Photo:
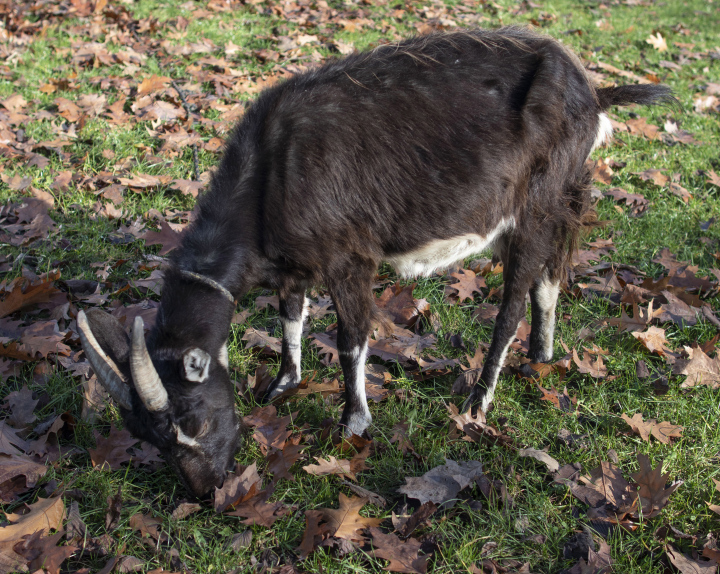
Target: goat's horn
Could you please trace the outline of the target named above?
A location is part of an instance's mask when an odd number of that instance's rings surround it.
[[[133,379],[137,392],[148,411],[156,411],[163,410],[168,405],[168,395],[153,364],[146,346],[144,332],[144,324],[142,318],[138,316],[134,320],[130,363]]]
[[[102,349],[93,334],[87,320],[85,313],[81,309],[77,316],[77,323],[83,350],[98,378],[99,382],[103,385],[114,400],[123,408],[131,411],[131,396],[130,389],[117,366]]]

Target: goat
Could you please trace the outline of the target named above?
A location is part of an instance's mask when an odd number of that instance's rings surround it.
[[[538,363],[552,359],[556,301],[567,258],[590,211],[591,174],[585,163],[592,150],[610,137],[612,128],[605,111],[613,105],[675,101],[668,86],[638,85],[594,89],[577,57],[553,39],[517,27],[495,30],[432,34],[350,56],[293,77],[264,91],[247,111],[228,140],[209,192],[198,199],[199,213],[171,258],[155,326],[145,342],[142,319],[135,319],[131,342],[118,321],[99,311],[78,314],[83,346],[98,376],[116,400],[130,432],[158,447],[198,497],[221,483],[238,447],[242,427],[235,413],[226,344],[236,299],[255,286],[278,290],[283,333],[281,367],[267,394],[269,399],[301,382],[300,352],[307,288],[323,283],[329,291],[338,314],[338,350],[345,383],[345,406],[340,422],[346,432],[362,434],[372,421],[365,397],[364,366],[371,323],[379,316],[371,288],[380,261],[390,262],[401,276],[427,275],[492,246],[503,263],[504,295],[480,381],[469,396],[473,412],[488,410],[509,345],[526,310],[525,297],[530,292],[532,317],[529,359]]]

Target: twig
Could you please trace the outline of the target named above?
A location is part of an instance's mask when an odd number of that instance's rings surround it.
[[[174,79],[171,81],[172,85],[177,92],[186,111],[190,125],[192,126],[193,121],[190,108],[183,92]],[[192,147],[193,152],[194,172],[194,181],[199,181],[199,170],[198,153],[197,144],[193,142]]]

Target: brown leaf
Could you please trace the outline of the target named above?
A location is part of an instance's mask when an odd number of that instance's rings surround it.
[[[631,208],[631,214],[634,216],[638,216],[648,209],[649,203],[647,199],[641,194],[631,194],[621,188],[615,187],[606,190],[603,192],[606,197],[611,197],[618,202],[625,202],[626,205]]]
[[[175,231],[165,220],[160,220],[160,231],[156,231],[148,230],[139,237],[145,241],[146,246],[155,245],[157,244],[162,246],[159,255],[165,255],[181,245],[182,234]]]
[[[476,478],[482,476],[482,464],[478,461],[458,462],[446,459],[445,464],[435,467],[420,477],[405,477],[405,483],[397,490],[409,497],[417,499],[422,503],[432,501],[442,508],[451,508],[456,503],[455,498],[459,492],[474,482]]]
[[[669,497],[677,488],[683,484],[683,481],[677,481],[667,488],[665,486],[669,477],[669,473],[664,475],[662,473],[662,462],[656,469],[652,469],[649,458],[643,454],[638,454],[637,457],[640,468],[639,472],[632,474],[633,478],[639,487],[639,494],[644,518],[651,518],[658,515],[667,504]]]
[[[524,457],[531,457],[545,464],[551,472],[555,472],[559,470],[560,466],[557,460],[552,457],[546,452],[543,450],[539,450],[532,448],[525,448],[518,451],[519,456]]]
[[[27,487],[31,487],[35,486],[38,480],[47,472],[48,468],[46,465],[37,463],[28,457],[21,455],[12,454],[10,455],[0,455],[0,485],[17,477],[24,477],[24,482]]]
[[[239,467],[235,473],[229,473],[224,482],[221,488],[215,487],[214,508],[217,513],[221,513],[229,507],[255,496],[261,490],[261,478],[257,472],[257,464],[255,463],[245,468]]]
[[[259,347],[266,353],[281,353],[281,339],[272,336],[266,331],[258,330],[248,326],[241,340],[247,341],[246,348]]]
[[[487,303],[480,303],[477,307],[473,313],[473,318],[482,323],[488,323],[495,320],[496,317],[499,312],[499,308],[497,306]]]
[[[658,31],[655,36],[651,34],[646,40],[646,44],[647,43],[651,45],[659,52],[663,52],[669,50],[666,42],[662,35]]]
[[[27,538],[21,543],[14,546],[14,551],[20,551],[28,562],[29,568],[33,571],[39,569],[50,574],[59,574],[62,563],[77,551],[78,547],[69,545],[58,547],[57,544],[64,535],[62,531],[50,536],[41,536],[37,533]]]
[[[382,521],[382,519],[365,517],[359,514],[360,509],[369,501],[367,499],[358,497],[347,497],[341,492],[339,495],[339,509],[334,509],[322,508],[318,509],[321,514],[321,519],[330,525],[330,535],[337,538],[341,538],[351,540],[363,540],[358,531],[367,529],[371,527],[377,527]]]
[[[720,515],[720,506],[716,505],[713,505],[709,503],[706,503],[711,510],[717,514]],[[716,488],[717,491],[720,492],[720,481],[716,480],[717,479],[712,479],[715,484]]]
[[[387,287],[376,301],[376,305],[387,312],[391,317],[394,323],[402,326],[408,328],[414,327],[420,317],[429,313],[430,307],[429,303],[424,299],[417,300],[413,296],[413,291],[416,285],[414,284],[403,287],[397,284],[392,286]]]
[[[137,89],[137,95],[141,96],[165,89],[171,82],[171,77],[153,75],[144,79],[139,85]]]
[[[159,540],[161,533],[160,529],[162,525],[162,520],[150,514],[134,513],[129,520],[129,524],[132,530],[139,531],[141,537],[149,536],[155,540]]]
[[[602,158],[594,162],[593,175],[593,180],[608,185],[612,184],[612,177],[614,173],[610,167]],[[588,162],[591,164],[592,168],[592,162]]]
[[[197,503],[181,502],[173,511],[171,516],[175,520],[181,520],[203,509],[203,506]]]
[[[25,383],[20,391],[13,391],[6,396],[3,407],[11,409],[11,415],[2,422],[12,425],[16,429],[20,430],[30,425],[36,418],[33,412],[39,400],[33,398],[33,392],[29,390]]]
[[[646,331],[641,333],[635,332],[631,333],[634,337],[640,341],[650,352],[654,352],[672,363],[675,362],[672,351],[667,345],[668,341],[665,337],[665,330],[657,327],[651,326]]]
[[[244,424],[256,428],[253,437],[260,445],[263,453],[266,456],[270,449],[282,449],[286,441],[290,436],[292,431],[285,429],[297,416],[297,412],[282,417],[278,417],[276,408],[273,404],[263,407],[255,407],[248,416],[243,418]]]
[[[305,447],[300,445],[301,436],[291,438],[282,446],[282,450],[278,449],[273,449],[267,459],[267,472],[273,473],[273,481],[274,483],[284,478],[291,481],[296,480],[289,470],[293,464],[299,460],[302,456],[301,452]]]
[[[681,574],[717,574],[717,563],[713,561],[696,560],[681,553],[673,546],[669,544],[667,551],[667,555],[671,563],[679,570]]]
[[[610,504],[616,508],[621,512],[629,512],[635,508],[637,500],[637,493],[635,487],[626,481],[622,475],[619,468],[611,463],[602,461],[600,467],[590,471],[589,475],[579,477],[582,481],[602,495],[606,500]]]
[[[393,572],[424,574],[427,572],[427,561],[429,556],[418,556],[422,544],[415,539],[403,541],[393,534],[385,534],[378,528],[371,528],[370,533],[372,537],[373,555],[378,558],[389,560],[390,564],[384,569]]]
[[[538,388],[543,395],[540,400],[551,402],[556,407],[565,412],[571,412],[575,410],[575,405],[577,402],[577,397],[570,397],[567,391],[567,387],[564,388],[562,394],[552,385],[550,391],[538,384]]]
[[[720,354],[712,360],[700,347],[684,347],[690,359],[686,362],[679,362],[673,370],[673,374],[687,375],[686,380],[681,384],[681,388],[688,388],[696,386],[706,385],[713,389],[720,388]]]
[[[720,175],[718,175],[714,170],[710,170],[707,172],[709,176],[707,183],[720,187]]]
[[[624,308],[621,309],[621,318],[609,318],[607,322],[609,325],[618,327],[620,332],[628,331],[632,333],[641,331],[656,318],[662,315],[662,311],[658,310],[653,310],[653,300],[651,300],[647,309],[640,308],[637,303],[633,303],[633,316],[632,318],[627,315]]]
[[[5,288],[6,297],[0,304],[0,318],[4,317],[10,314],[37,304],[50,302],[61,291],[52,284],[56,280],[60,278],[60,271],[54,271],[47,274],[44,274],[35,281],[31,282],[23,277],[15,279]]]
[[[333,331],[332,333],[313,333],[309,336],[313,339],[313,343],[318,349],[318,356],[324,356],[323,363],[327,366],[334,364],[339,364],[339,353],[337,347],[337,332]]]
[[[329,534],[332,528],[327,524],[320,524],[322,517],[322,512],[315,510],[305,510],[306,526],[302,540],[299,547],[294,550],[300,560],[304,560],[310,553],[314,551],[317,547]]]
[[[626,122],[630,132],[633,135],[641,135],[650,140],[655,140],[660,138],[660,130],[658,126],[647,123],[646,119],[641,117],[636,119],[631,119]]]
[[[307,465],[302,468],[310,474],[317,476],[334,475],[339,475],[347,477],[356,482],[356,473],[368,469],[365,463],[366,458],[369,454],[369,445],[351,459],[341,459],[331,456],[327,459],[315,458],[319,463],[316,465]]]
[[[481,289],[486,287],[485,279],[480,275],[476,275],[474,271],[466,269],[462,269],[449,275],[457,280],[456,283],[448,285],[446,290],[457,291],[453,298],[456,297],[456,302],[461,303],[468,299],[474,301],[473,293],[478,293],[482,295]]]
[[[40,532],[45,533],[55,529],[59,529],[65,516],[65,507],[61,497],[44,499],[40,498],[34,503],[29,505],[29,511],[24,514],[6,514],[6,519],[11,523],[0,529],[0,543],[15,542],[19,541],[25,536]]]
[[[573,360],[577,366],[579,371],[582,373],[590,374],[593,378],[604,378],[608,373],[607,367],[603,361],[602,356],[598,354],[595,361],[591,361],[591,354],[587,351],[581,361],[576,350],[573,347]]]
[[[272,493],[272,489],[268,489],[238,503],[233,511],[225,514],[228,516],[236,516],[246,518],[240,522],[247,525],[259,525],[270,528],[276,520],[286,514],[290,509],[280,502],[271,503],[266,502]]]
[[[467,434],[462,439],[470,442],[494,444],[499,444],[507,448],[514,448],[514,440],[497,429],[491,425],[487,424],[485,417],[479,408],[474,418],[469,410],[461,415],[457,407],[452,403],[447,406],[448,413],[451,419],[455,421],[457,428]]]
[[[642,172],[635,173],[644,181],[651,181],[657,185],[661,187],[667,184],[669,180],[668,176],[664,175],[661,170],[655,169],[649,169]]]
[[[641,413],[635,413],[632,418],[623,413],[621,417],[633,430],[637,434],[641,437],[643,441],[648,442],[651,435],[664,444],[670,444],[671,437],[678,437],[682,436],[683,427],[672,424],[668,422],[662,422],[658,423],[655,419],[649,419],[644,422]]]
[[[102,468],[107,464],[111,470],[116,470],[120,469],[122,464],[131,460],[132,456],[126,450],[138,442],[127,429],[119,430],[113,425],[111,427],[109,436],[105,439],[97,430],[93,429],[94,434],[97,446],[95,449],[88,449],[93,467],[98,467]]]

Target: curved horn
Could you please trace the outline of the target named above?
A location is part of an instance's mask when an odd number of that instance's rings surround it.
[[[168,401],[168,395],[153,364],[146,346],[144,334],[144,324],[142,318],[138,316],[134,319],[130,364],[135,387],[145,407],[150,411],[159,411],[167,407]]]
[[[130,410],[132,405],[130,389],[116,364],[107,355],[102,349],[93,334],[88,323],[85,313],[81,309],[77,316],[77,323],[83,350],[98,378],[99,382],[103,385],[114,400],[123,408]]]

